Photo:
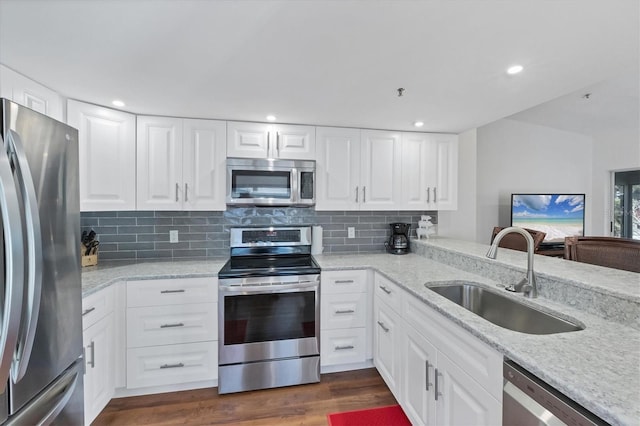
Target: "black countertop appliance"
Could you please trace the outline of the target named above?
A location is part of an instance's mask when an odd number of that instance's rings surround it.
[[[390,223],[391,231],[391,235],[389,239],[385,244],[385,246],[388,252],[394,254],[406,254],[410,252],[409,236],[411,224],[409,223]]]

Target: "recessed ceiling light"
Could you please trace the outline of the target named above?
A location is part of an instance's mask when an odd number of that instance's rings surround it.
[[[510,75],[514,75],[519,73],[523,70],[523,66],[519,65],[513,65],[507,69],[507,73]]]
[[[271,122],[276,121],[276,117],[273,115],[268,115],[266,118],[267,120]]]
[[[415,127],[422,127],[424,124],[424,122],[420,121],[415,121],[414,124]]]
[[[124,107],[125,105],[125,103],[121,100],[113,100],[112,103],[114,106],[119,107]]]

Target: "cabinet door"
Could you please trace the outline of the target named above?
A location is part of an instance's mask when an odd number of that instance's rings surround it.
[[[374,363],[379,373],[384,380],[396,399],[400,400],[400,376],[401,372],[400,368],[401,356],[401,331],[400,317],[376,297],[374,305],[374,344],[373,355]]]
[[[137,120],[137,210],[181,210],[183,200],[182,177],[182,120],[168,117],[153,117],[139,116]]]
[[[226,156],[226,124],[222,121],[185,119],[183,123],[183,165],[182,170],[184,197],[183,209],[188,210],[225,210]]]
[[[402,407],[413,425],[435,425],[436,415],[435,411],[436,405],[435,401],[434,384],[435,365],[437,356],[435,347],[411,327],[407,327],[405,337],[403,341],[402,384],[403,388],[402,395]]]
[[[436,208],[439,210],[457,210],[457,202],[458,162],[458,135],[435,135],[434,137],[437,148],[437,170],[436,193],[434,197],[436,200]]]
[[[269,133],[270,125],[263,123],[239,122],[227,122],[227,157],[254,158],[267,158],[271,147],[271,143],[275,144],[275,140],[272,141]]]
[[[67,123],[79,130],[79,137],[80,211],[110,211],[135,210],[136,196],[136,152],[135,115],[81,102],[69,100],[67,106]]]
[[[85,424],[90,424],[114,395],[114,355],[113,351],[114,341],[114,335],[113,314],[109,314],[83,332],[83,342],[85,349],[85,366],[86,370],[84,380]]]
[[[274,127],[275,133],[275,144],[272,145],[272,158],[307,160],[314,160],[316,147],[315,131],[315,127],[311,126],[295,125],[278,125]]]
[[[435,199],[433,196],[433,190],[436,186],[437,166],[437,147],[433,140],[431,140],[428,134],[420,133],[402,133],[402,163],[401,167],[402,179],[402,195],[401,208],[413,210],[422,210],[435,208]]]
[[[15,102],[60,121],[63,121],[63,100],[56,92],[0,64],[0,96],[11,100]]]
[[[502,423],[502,408],[500,403],[494,398],[474,380],[443,354],[439,352],[438,356],[436,378],[437,383],[433,391],[438,392],[436,406],[436,425],[497,425]]]
[[[364,130],[361,133],[361,200],[361,209],[372,210],[398,210],[401,196],[401,137],[399,132]]]
[[[316,210],[358,210],[360,198],[359,178],[360,174],[360,129],[331,128],[327,127],[317,127],[316,169]]]

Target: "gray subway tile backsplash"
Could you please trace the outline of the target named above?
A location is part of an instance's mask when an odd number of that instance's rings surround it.
[[[390,232],[389,224],[395,222],[410,222],[413,237],[421,215],[431,215],[433,224],[437,223],[437,211],[317,211],[307,208],[250,208],[230,208],[225,212],[185,211],[101,212],[82,212],[81,217],[82,231],[94,230],[100,243],[100,260],[170,259],[225,258],[229,253],[229,229],[233,227],[275,225],[321,225],[323,229],[323,239],[324,253],[363,253],[384,251],[384,243],[389,238]],[[179,243],[169,243],[169,230],[179,230]],[[355,238],[348,238],[347,227],[355,227]]]

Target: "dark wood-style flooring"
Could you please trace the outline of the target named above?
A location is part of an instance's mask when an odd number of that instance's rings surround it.
[[[396,404],[396,401],[375,369],[360,370],[322,375],[320,383],[315,384],[223,395],[218,395],[216,388],[113,399],[92,424],[97,425],[242,425],[327,425],[326,414]]]

